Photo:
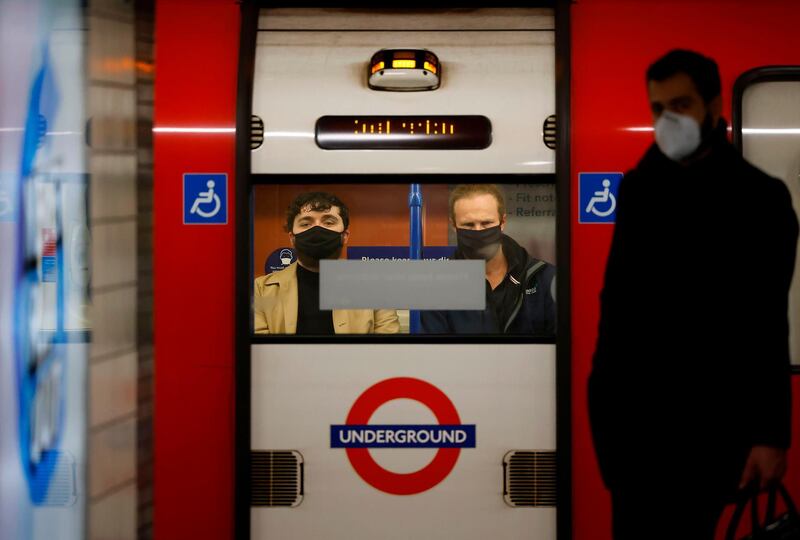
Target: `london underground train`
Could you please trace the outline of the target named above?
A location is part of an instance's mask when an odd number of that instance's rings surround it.
[[[751,162],[787,183],[799,209],[800,57],[785,11],[798,8],[778,0],[761,4],[664,1],[654,5],[618,0],[590,0],[490,8],[311,8],[252,3],[159,4],[157,8],[156,151],[156,289],[175,293],[156,297],[156,352],[161,355],[156,382],[156,536],[168,538],[610,538],[610,507],[598,473],[588,427],[585,388],[596,336],[599,292],[614,219],[616,185],[653,140],[643,72],[652,60],[674,47],[692,48],[716,59],[722,72],[725,116],[731,120],[731,137]],[[557,276],[548,287],[530,287],[530,295],[548,296],[558,308],[553,332],[425,332],[424,316],[429,311],[484,309],[483,262],[451,260],[456,241],[448,199],[459,184],[496,184],[503,193],[506,217],[504,231],[533,257],[553,265]],[[286,208],[300,193],[332,192],[348,206],[348,238],[340,259],[320,266],[320,304],[324,309],[368,311],[393,315],[391,333],[299,334],[284,300],[262,293],[298,264]],[[800,292],[795,285],[789,299],[795,415],[800,391]],[[797,429],[785,484],[799,495]],[[665,196],[684,196],[676,186],[664,186]],[[748,219],[743,208],[731,210],[731,219]],[[183,294],[190,267],[191,294]]]

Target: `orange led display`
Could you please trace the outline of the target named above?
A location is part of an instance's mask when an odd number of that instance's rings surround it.
[[[324,149],[481,149],[491,145],[492,133],[491,122],[484,116],[465,115],[461,116],[324,116],[317,121],[315,138],[317,145]]]

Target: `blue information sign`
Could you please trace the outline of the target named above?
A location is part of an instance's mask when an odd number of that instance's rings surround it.
[[[227,174],[221,173],[185,173],[183,177],[183,224],[227,224]]]
[[[615,223],[618,187],[624,174],[617,172],[611,173],[579,173],[579,223]]]

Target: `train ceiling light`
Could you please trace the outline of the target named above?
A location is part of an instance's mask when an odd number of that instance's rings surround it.
[[[368,86],[373,90],[396,91],[418,91],[435,90],[440,86],[441,76],[441,66],[437,56],[430,51],[423,49],[381,49],[373,55],[369,64],[368,74]]]

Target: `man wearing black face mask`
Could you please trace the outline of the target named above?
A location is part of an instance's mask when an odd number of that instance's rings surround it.
[[[466,310],[438,311],[423,311],[420,318],[422,331],[426,333],[520,333],[552,337],[555,332],[555,304],[554,287],[555,267],[530,256],[527,251],[511,238],[503,234],[506,222],[504,197],[497,187],[491,184],[464,184],[456,187],[451,194],[449,203],[451,223],[456,231],[458,247],[454,259],[482,259],[486,261],[486,309],[482,311]]]
[[[336,196],[322,192],[300,194],[288,207],[286,229],[299,260],[280,271],[256,279],[254,289],[254,328],[256,333],[301,334],[325,335],[330,334],[397,333],[400,327],[396,311],[388,309],[374,310],[363,309],[321,310],[319,306],[319,261],[323,259],[338,259],[349,237],[349,213],[347,207]]]
[[[720,78],[715,61],[690,51],[674,50],[654,63],[647,71],[648,94],[655,124],[655,141],[634,170],[625,175],[618,192],[616,223],[602,291],[599,331],[589,387],[589,408],[593,438],[603,479],[612,496],[614,539],[712,538],[725,502],[744,486],[764,487],[779,481],[786,471],[786,450],[790,441],[790,377],[788,344],[787,299],[794,267],[798,227],[787,186],[747,163],[727,139],[727,125],[721,116]]]

